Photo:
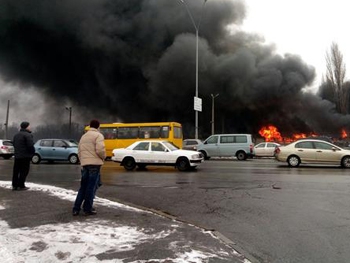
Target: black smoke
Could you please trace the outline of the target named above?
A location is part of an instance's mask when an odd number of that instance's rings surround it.
[[[125,122],[156,121],[177,121],[183,124],[187,137],[194,135],[194,121],[193,98],[195,94],[195,31],[184,5],[178,0],[31,0],[0,0],[0,75],[5,81],[26,87],[35,87],[48,97],[59,101],[67,97],[79,107],[102,113],[106,118],[101,122],[121,120]],[[236,27],[229,29],[229,25],[240,25],[245,19],[245,6],[243,1],[223,0],[208,0],[205,7],[199,33],[199,95],[203,100],[203,112],[199,114],[200,136],[204,137],[210,133],[211,107],[211,94],[221,94],[215,99],[216,127],[217,132],[244,132],[256,134],[261,126],[271,124],[277,126],[282,133],[304,132],[337,133],[344,127],[349,127],[349,117],[336,114],[332,103],[322,100],[318,96],[305,92],[305,88],[313,82],[316,70],[296,55],[288,54],[283,56],[276,54],[274,47],[265,45],[261,37],[243,32]],[[203,1],[186,0],[196,22],[202,12]],[[87,116],[85,122],[92,116]]]

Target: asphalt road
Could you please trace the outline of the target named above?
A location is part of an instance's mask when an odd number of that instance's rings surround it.
[[[196,171],[180,172],[170,167],[150,167],[145,171],[128,172],[115,163],[107,161],[102,171],[103,186],[99,190],[97,195],[112,200],[121,200],[146,207],[153,208],[175,216],[182,220],[211,229],[217,230],[233,241],[247,253],[260,262],[316,262],[320,263],[339,262],[349,262],[350,254],[348,243],[350,236],[350,170],[333,167],[318,166],[290,168],[271,159],[250,159],[246,161],[228,160],[209,160],[202,164]],[[76,190],[79,184],[79,166],[66,164],[49,164],[43,163],[39,165],[32,165],[29,181],[37,183],[43,183]],[[12,160],[0,160],[0,180],[10,180]]]

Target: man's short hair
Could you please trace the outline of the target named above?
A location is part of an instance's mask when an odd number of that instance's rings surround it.
[[[95,120],[91,120],[90,125],[91,128],[96,128],[97,130],[100,126],[100,122],[99,121],[94,119]]]

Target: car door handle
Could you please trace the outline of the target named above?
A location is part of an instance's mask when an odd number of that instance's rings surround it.
[[[300,152],[303,152],[303,150],[301,149],[297,150]]]
[[[318,152],[323,152],[321,150],[317,150],[319,151],[315,151]]]

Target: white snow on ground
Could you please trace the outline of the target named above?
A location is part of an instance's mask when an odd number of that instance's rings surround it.
[[[103,253],[111,253],[119,251],[128,251],[133,250],[136,245],[157,239],[161,239],[177,231],[173,222],[172,230],[164,231],[151,235],[149,230],[117,224],[116,222],[104,220],[97,220],[93,218],[89,219],[83,222],[78,222],[74,221],[70,223],[60,224],[48,224],[36,227],[10,228],[5,221],[0,220],[0,258],[2,263],[24,263],[83,262],[94,262],[99,261],[96,255]],[[196,263],[207,262],[207,258],[220,258],[219,254],[225,256],[224,252],[216,251],[216,254],[195,250],[188,252],[178,253],[175,259],[168,259],[175,263],[182,263],[191,262]],[[42,191],[60,198],[74,202],[77,192],[57,187],[30,183],[27,184],[31,191]],[[96,197],[95,202],[110,207],[116,207],[138,212],[144,211],[115,202],[109,200]],[[5,181],[0,181],[0,187],[11,189],[11,182]],[[121,260],[118,261],[114,260],[103,260],[103,262],[114,262],[112,263],[124,262]],[[176,251],[178,247],[175,242],[169,245]],[[0,210],[6,209],[6,204],[0,204]],[[164,261],[167,259],[153,259],[154,262]],[[143,261],[138,260],[137,263],[148,262],[150,259]]]

